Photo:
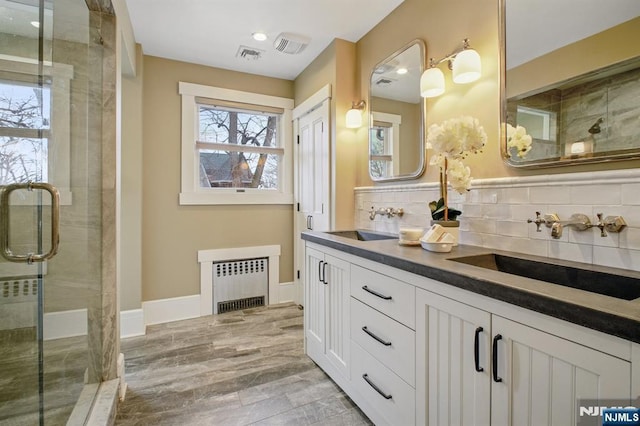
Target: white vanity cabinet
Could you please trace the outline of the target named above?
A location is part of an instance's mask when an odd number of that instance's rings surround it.
[[[350,308],[350,263],[337,257],[307,246],[306,251],[306,274],[305,299],[305,333],[307,354],[321,367],[331,375],[338,384],[342,385],[349,379],[349,368],[350,334],[349,330]]]
[[[409,284],[392,277],[360,266],[352,262],[351,269],[351,324],[352,360],[351,383],[354,391],[350,396],[376,424],[403,425],[415,425],[415,311],[415,286]]]
[[[418,289],[416,298],[417,368],[419,380],[417,384],[418,424],[441,425],[457,424],[472,425],[571,425],[577,422],[579,398],[631,398],[631,366],[630,362],[554,335],[431,292]],[[599,336],[595,332],[591,339],[597,340]]]
[[[305,332],[307,353],[351,398],[376,425],[492,425],[496,426],[543,425],[575,425],[579,419],[579,401],[589,399],[617,399],[632,402],[640,393],[640,369],[631,367],[640,365],[640,345],[597,331],[361,257],[306,241]]]

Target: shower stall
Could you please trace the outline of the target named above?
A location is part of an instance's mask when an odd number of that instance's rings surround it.
[[[116,83],[115,17],[109,1],[101,0],[0,0],[0,424],[23,425],[84,424],[103,382],[116,378],[118,346],[116,287]]]

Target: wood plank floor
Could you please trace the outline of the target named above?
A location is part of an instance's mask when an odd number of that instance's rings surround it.
[[[127,392],[125,401],[120,403],[115,425],[310,425],[370,425],[371,423],[351,400],[303,353],[303,313],[293,304],[283,304],[204,317],[148,327],[146,335],[122,340],[122,350],[125,356]]]

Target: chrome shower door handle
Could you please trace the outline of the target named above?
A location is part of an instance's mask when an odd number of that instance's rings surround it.
[[[60,197],[58,189],[54,186],[48,183],[30,181],[26,183],[19,183],[7,185],[0,188],[0,254],[7,260],[13,262],[22,262],[26,263],[41,262],[50,259],[56,255],[59,245],[59,213]],[[39,254],[30,253],[26,254],[14,254],[10,247],[10,209],[9,202],[11,192],[24,189],[31,191],[37,189],[47,191],[51,197],[51,248],[47,253]]]

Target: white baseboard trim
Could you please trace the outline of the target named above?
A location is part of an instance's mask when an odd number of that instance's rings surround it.
[[[73,310],[49,313],[44,313],[43,324],[43,336],[44,340],[51,340],[70,337],[87,335],[87,309]]]
[[[120,337],[124,338],[145,335],[147,325],[151,325],[201,317],[201,295],[196,295],[187,296],[143,302],[142,308],[124,311],[120,312]],[[44,314],[44,340],[48,340],[87,335],[87,309],[74,310],[49,313]],[[295,281],[276,285],[277,291],[273,292],[276,296],[274,300],[270,300],[269,304],[275,304],[287,302],[296,302],[297,292]]]
[[[286,283],[280,283],[278,287],[277,296],[278,294],[278,299],[274,301],[270,300],[270,304],[275,304],[288,302],[292,302],[299,303],[297,300],[297,291],[295,282],[290,282]]]
[[[200,317],[200,295],[193,295],[166,299],[162,299],[144,302],[142,304],[142,309],[144,312],[144,324],[149,325],[158,324],[175,321]]]
[[[129,310],[120,312],[120,337],[125,338],[143,335],[145,334],[144,312],[142,308],[138,309]]]

